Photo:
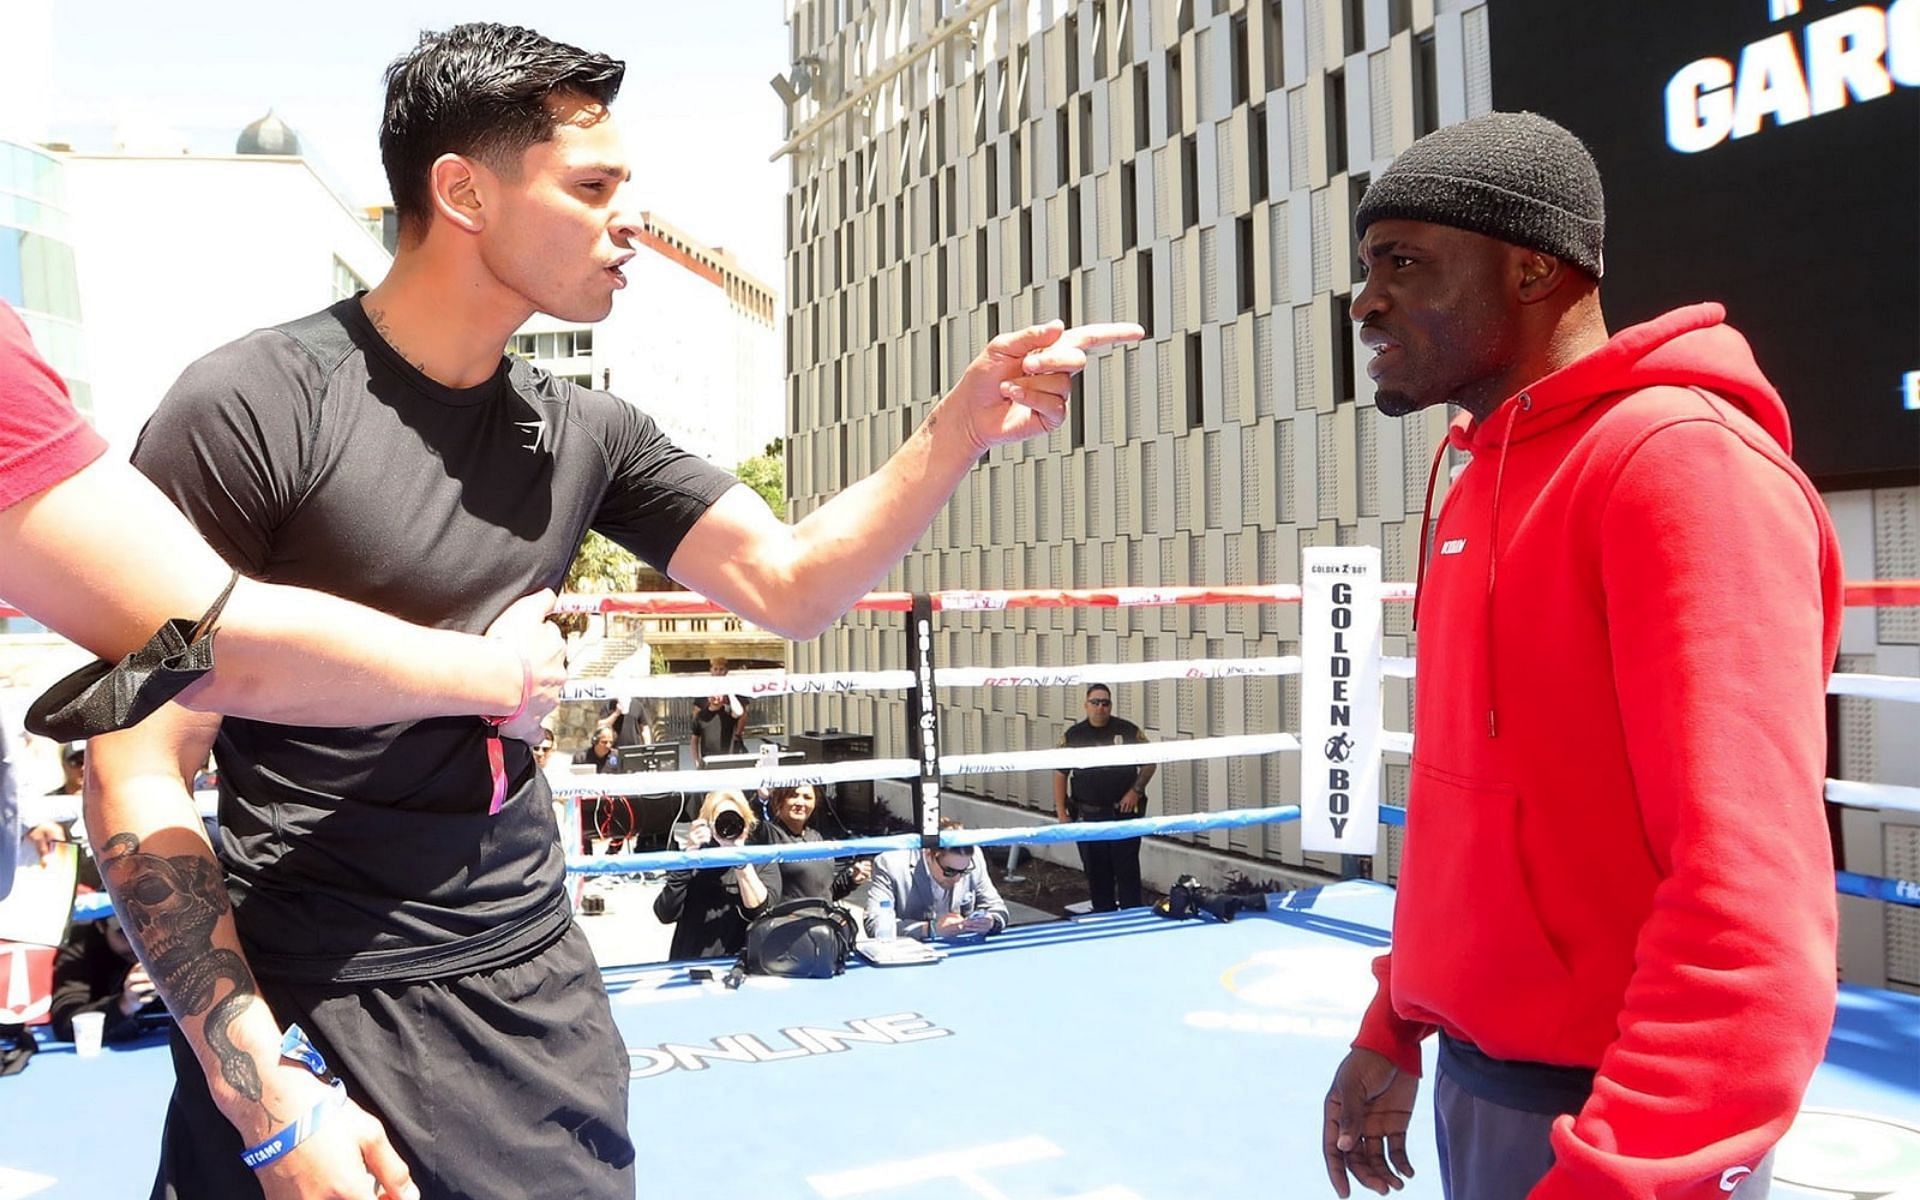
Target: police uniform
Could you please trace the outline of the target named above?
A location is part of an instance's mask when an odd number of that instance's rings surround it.
[[[1140,838],[1079,843],[1078,848],[1088,882],[1093,911],[1112,911],[1117,907],[1136,907],[1142,903],[1139,860]],[[1130,819],[1144,814],[1145,797],[1142,793],[1140,811],[1124,814],[1118,806],[1127,791],[1134,787],[1140,768],[1131,764],[1102,767],[1077,768],[1069,772],[1069,812],[1074,820],[1086,822]],[[1059,744],[1063,749],[1143,743],[1145,739],[1137,726],[1122,718],[1112,717],[1099,727],[1084,719],[1069,728]]]

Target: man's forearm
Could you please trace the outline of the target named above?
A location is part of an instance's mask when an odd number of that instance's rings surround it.
[[[243,580],[238,583],[218,626],[215,670],[181,698],[192,707],[275,722],[321,725],[371,724],[441,715],[504,715],[514,711],[522,691],[522,671],[516,651],[491,639],[412,625],[334,596]],[[229,579],[229,568],[161,492],[127,464],[102,460],[75,476],[0,512],[0,595],[98,656],[115,661],[141,647],[167,620],[198,618],[213,603]]]
[[[221,870],[201,830],[198,815],[183,785],[155,777],[117,781],[89,798],[87,818],[97,846],[103,875],[130,940],[201,1065],[217,1104],[246,1141],[254,1141],[272,1132],[291,1115],[262,1082],[277,1062],[280,1028],[262,999],[239,944]]]
[[[386,723],[447,715],[506,715],[519,705],[524,679],[520,657],[506,642],[452,631],[416,626],[330,594],[240,580],[220,622],[215,644],[216,670],[180,698],[189,707],[281,723],[342,726]],[[297,689],[285,685],[292,678],[300,681]]]
[[[738,486],[722,496],[681,545],[669,567],[673,578],[760,625],[795,640],[810,640],[870,591],[913,546],[979,456],[960,423],[936,407],[919,429],[876,471],[840,492],[793,526],[777,520],[752,490]]]

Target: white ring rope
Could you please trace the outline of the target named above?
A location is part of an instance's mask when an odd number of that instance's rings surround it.
[[[1827,779],[1825,787],[1825,797],[1832,802],[1854,808],[1885,811],[1906,811],[1920,813],[1920,787],[1915,787],[1844,780]]]
[[[720,790],[752,791],[762,787],[913,778],[921,765],[912,759],[875,759],[778,767],[763,772],[754,767],[717,770],[647,772],[577,777],[552,784],[555,795],[642,795]],[[942,775],[960,776],[1010,771],[1062,770],[1162,763],[1297,751],[1300,743],[1294,734],[1272,733],[1079,748],[942,756]]]
[[[1053,667],[1040,666],[936,668],[935,685],[944,688],[1012,686],[1019,687],[1057,687],[1166,680],[1190,680],[1295,675],[1301,670],[1301,658],[1295,656],[1205,660],[1180,660]]]
[[[1866,698],[1920,704],[1920,679],[1876,674],[1837,673],[1831,676],[1827,690],[1829,695]]]
[[[728,693],[755,699],[786,694],[842,694],[863,691],[904,690],[912,686],[912,674],[904,669],[875,671],[819,673],[744,672],[725,675],[646,675],[569,680],[561,694],[561,700],[691,697]],[[947,688],[986,687],[1065,687],[1108,683],[1298,675],[1302,665],[1299,656],[1206,660],[1198,659],[1071,666],[952,667],[935,669],[936,686]],[[1388,664],[1406,663],[1406,673],[1411,675],[1411,659],[1389,659]]]
[[[966,775],[1010,771],[1059,770],[1165,763],[1220,757],[1259,755],[1299,750],[1299,739],[1291,733],[1267,733],[1081,748],[961,755],[943,755],[940,761],[942,775]]]
[[[870,759],[827,763],[808,763],[771,768],[765,771],[752,767],[707,770],[643,772],[575,777],[551,784],[555,796],[591,795],[636,796],[683,792],[704,793],[717,790],[754,791],[763,786],[773,787],[828,784],[883,779],[906,779],[917,774],[920,764],[914,759]]]

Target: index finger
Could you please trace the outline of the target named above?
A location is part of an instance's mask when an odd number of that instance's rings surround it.
[[[1327,1101],[1323,1137],[1323,1157],[1329,1181],[1338,1197],[1345,1200],[1351,1195],[1345,1154],[1338,1149],[1337,1142],[1339,1131],[1333,1109],[1336,1102],[1330,1095]]]
[[[1090,350],[1108,346],[1136,343],[1144,339],[1145,331],[1139,324],[1127,322],[1112,323],[1097,323],[1077,326],[1067,330],[1060,339],[1062,344],[1071,344],[1083,350]]]

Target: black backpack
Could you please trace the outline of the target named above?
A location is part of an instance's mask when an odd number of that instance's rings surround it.
[[[823,899],[804,898],[777,904],[753,920],[748,928],[745,947],[728,982],[746,973],[801,978],[829,978],[843,972],[856,941],[856,925],[848,909]]]

